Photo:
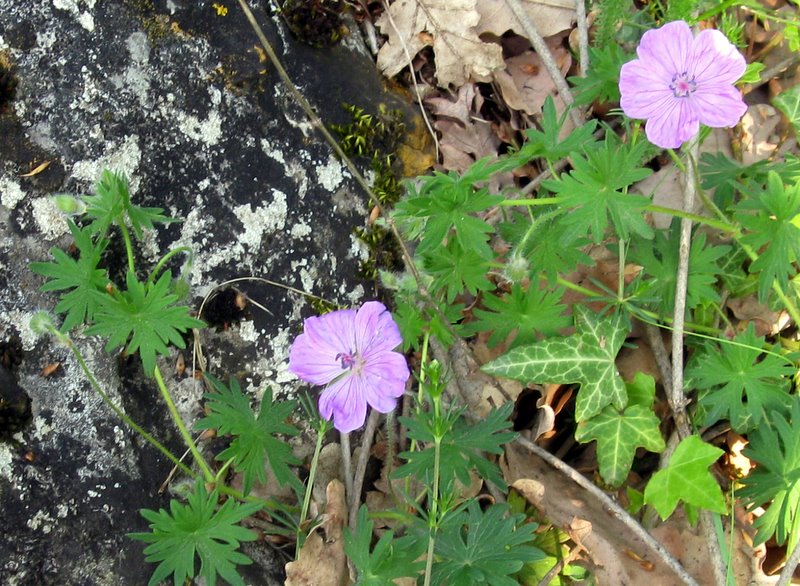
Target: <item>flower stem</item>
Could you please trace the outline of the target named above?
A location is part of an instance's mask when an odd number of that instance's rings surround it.
[[[429,512],[429,533],[428,546],[426,556],[426,565],[424,581],[424,586],[429,586],[430,584],[435,545],[436,535],[438,531],[439,521],[438,517],[440,464],[441,444],[441,436],[437,435],[434,439],[434,474],[432,492],[432,497]],[[438,404],[438,398],[433,401]]]
[[[125,245],[128,263],[128,268],[130,273],[135,274],[134,254],[130,234],[123,220],[119,220],[118,225],[124,241]]]
[[[200,468],[203,474],[205,481],[212,485],[215,481],[215,476],[202,456],[187,429],[174,403],[168,390],[157,365],[154,370],[154,375],[159,389],[171,415],[178,428],[180,433]]]
[[[190,247],[184,246],[171,250],[162,257],[151,272],[150,280],[155,281],[157,276],[166,262],[174,256],[181,253],[187,253],[191,254],[192,250]]]
[[[120,419],[149,443],[158,450],[174,464],[190,477],[194,478],[197,475],[166,447],[140,426],[118,407],[103,390],[93,373],[89,368],[85,361],[82,354],[71,339],[54,329],[50,332],[66,344],[76,358],[89,383],[101,398]]]

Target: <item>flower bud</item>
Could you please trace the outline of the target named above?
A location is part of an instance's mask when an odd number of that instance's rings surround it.
[[[56,194],[52,198],[57,208],[62,212],[68,215],[80,215],[86,212],[86,206],[83,201],[73,196],[66,194]]]
[[[34,313],[29,322],[29,326],[32,332],[38,336],[51,334],[53,330],[56,329],[51,316],[48,312],[41,310]]]
[[[529,276],[530,268],[530,264],[526,257],[514,252],[508,260],[504,268],[504,274],[505,278],[512,283],[516,284],[519,283]]]

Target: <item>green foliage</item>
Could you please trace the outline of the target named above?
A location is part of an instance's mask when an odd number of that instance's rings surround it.
[[[732,344],[707,344],[705,350],[692,359],[686,371],[687,377],[691,377],[694,387],[701,391],[699,402],[704,414],[703,425],[711,425],[721,419],[729,420],[733,429],[740,433],[744,433],[760,425],[765,414],[774,411],[783,412],[788,406],[791,381],[794,370],[784,359],[774,354],[764,354],[765,338],[756,336],[754,326],[751,322],[745,331],[735,337]]]
[[[42,286],[43,291],[70,291],[63,293],[55,308],[56,312],[67,314],[61,328],[61,332],[66,332],[83,323],[92,321],[97,310],[101,293],[109,282],[106,270],[98,268],[102,254],[107,244],[107,240],[100,238],[97,242],[93,241],[90,228],[79,229],[69,218],[67,223],[79,253],[78,260],[74,259],[63,251],[54,247],[49,250],[56,262],[34,262],[30,264],[31,270],[45,276],[49,280]]]
[[[433,277],[432,290],[437,291],[444,291],[447,302],[452,303],[457,296],[462,293],[465,289],[475,296],[478,291],[484,291],[492,289],[494,285],[485,277],[489,267],[488,261],[470,248],[464,249],[458,241],[452,240],[446,245],[422,255],[422,266]]]
[[[754,526],[758,529],[754,544],[758,546],[774,536],[779,546],[788,542],[788,550],[793,551],[800,537],[800,434],[796,431],[800,420],[800,398],[796,395],[792,397],[791,412],[788,419],[783,413],[773,411],[768,418],[769,425],[760,425],[748,437],[749,443],[743,454],[758,464],[755,470],[743,480],[744,487],[739,494],[750,503],[750,509],[770,503],[765,513],[756,519]]]
[[[524,522],[525,516],[521,514],[509,515],[507,504],[493,504],[483,512],[475,500],[471,500],[466,511],[462,510],[447,517],[436,540],[436,553],[438,558],[433,567],[432,584],[486,584],[490,586],[518,586],[517,581],[510,576],[520,570],[524,564],[546,557],[544,553],[532,545],[537,524]]]
[[[660,470],[652,476],[644,491],[644,503],[653,506],[663,520],[667,519],[673,512],[679,502],[725,514],[727,508],[719,485],[708,469],[723,453],[722,450],[706,443],[700,437],[692,435],[682,440],[673,453],[666,468]]]
[[[751,192],[751,197],[737,205],[735,217],[748,232],[740,239],[742,243],[749,246],[758,253],[758,257],[750,266],[751,273],[758,274],[758,293],[760,301],[765,301],[769,290],[776,280],[785,291],[788,285],[788,276],[795,274],[794,262],[800,259],[800,230],[798,226],[800,214],[800,183],[787,188],[777,172],[769,171],[766,189],[759,193]]]
[[[628,403],[624,410],[619,410],[609,404],[601,412],[586,421],[579,422],[575,435],[576,440],[583,443],[597,440],[597,454],[601,475],[606,483],[612,486],[619,486],[628,476],[637,447],[642,447],[652,452],[661,452],[665,446],[659,427],[659,420],[654,413],[652,407],[655,390],[655,383],[653,379],[640,373],[634,384],[627,385],[628,391]]]
[[[653,238],[653,231],[643,216],[643,208],[650,203],[647,197],[626,193],[628,186],[649,176],[653,171],[638,166],[647,145],[646,140],[633,145],[624,143],[608,134],[601,147],[582,153],[572,153],[573,170],[568,174],[562,174],[560,178],[545,181],[541,184],[562,200],[562,208],[566,213],[558,220],[567,227],[562,237],[561,245],[569,245],[578,237],[591,233],[594,243],[599,243],[605,238],[609,217],[618,237],[626,241],[633,232],[645,238]]]
[[[168,223],[178,221],[164,216],[161,208],[137,206],[131,203],[128,180],[123,174],[110,171],[106,169],[102,173],[101,178],[95,188],[96,194],[82,197],[87,206],[86,215],[93,220],[89,227],[94,234],[105,235],[111,225],[124,226],[127,217],[137,238],[141,240],[143,228],[154,229],[153,222]]]
[[[625,385],[617,371],[615,360],[629,330],[626,317],[620,313],[601,319],[582,306],[574,306],[576,333],[568,337],[553,337],[534,344],[518,347],[481,367],[487,373],[527,382],[580,383],[581,387],[576,400],[576,420],[584,421],[598,414],[608,405],[612,404],[619,409],[624,409],[627,403]]]
[[[777,95],[773,100],[773,105],[781,111],[792,125],[795,131],[795,135],[800,139],[800,86],[795,85]]]
[[[126,278],[127,291],[114,290],[99,297],[99,303],[94,315],[96,323],[87,330],[87,334],[107,336],[106,352],[125,345],[129,354],[139,351],[146,376],[152,376],[156,365],[156,355],[169,355],[168,343],[180,348],[186,347],[182,334],[192,328],[205,327],[203,322],[190,316],[188,307],[174,305],[178,295],[170,294],[171,274],[168,270],[155,282],[141,283],[132,272],[128,271]]]
[[[620,102],[619,79],[621,66],[632,59],[633,55],[626,53],[617,42],[602,44],[596,44],[589,48],[590,68],[584,77],[574,76],[568,78],[575,88],[575,104],[580,105],[588,105],[594,103]]]
[[[661,231],[657,231],[652,242],[636,237],[632,242],[629,260],[643,267],[646,275],[644,294],[657,300],[656,308],[660,315],[669,315],[673,310],[679,259],[680,221],[674,218],[667,236]],[[728,255],[730,246],[707,245],[705,232],[697,232],[693,237],[690,252],[686,307],[690,310],[705,302],[720,302],[720,297],[715,287],[720,270],[717,263]]]
[[[198,575],[203,577],[210,586],[216,584],[217,574],[233,586],[244,586],[244,582],[236,569],[236,565],[250,565],[252,560],[237,550],[241,542],[256,540],[257,533],[237,525],[241,520],[253,514],[261,508],[261,503],[240,504],[233,500],[227,500],[218,508],[219,495],[216,490],[208,494],[202,482],[198,481],[194,492],[189,495],[187,506],[173,500],[170,504],[170,511],[141,509],[141,515],[150,522],[151,533],[129,533],[129,537],[151,544],[145,548],[146,561],[159,563],[149,581],[149,586],[154,586],[172,574],[174,586],[181,585]],[[195,571],[196,560],[199,556],[200,562],[199,573]]]
[[[517,160],[520,165],[535,157],[540,156],[553,163],[568,156],[573,152],[585,151],[595,146],[595,140],[593,134],[598,123],[594,120],[590,120],[572,131],[567,137],[561,136],[562,128],[569,114],[568,109],[558,116],[552,96],[548,95],[543,106],[541,125],[541,131],[535,128],[525,129],[526,142],[517,153],[510,155],[511,160]]]
[[[435,461],[435,442],[440,440],[440,470],[441,484],[445,486],[457,479],[467,486],[470,482],[469,472],[474,469],[482,477],[504,490],[506,484],[497,466],[479,453],[502,454],[502,445],[512,440],[517,434],[510,431],[511,423],[508,419],[513,408],[513,403],[507,403],[500,408],[493,410],[482,420],[468,426],[461,416],[463,410],[449,409],[440,420],[433,412],[421,411],[416,418],[398,417],[399,422],[408,428],[408,437],[420,443],[426,447],[419,451],[402,452],[399,456],[407,462],[393,472],[393,478],[402,478],[413,475],[423,483],[432,477]]]
[[[562,288],[552,292],[533,287],[526,291],[518,284],[514,284],[510,292],[502,297],[487,294],[483,301],[488,311],[481,309],[474,310],[477,320],[462,327],[462,334],[471,335],[481,331],[492,331],[488,344],[491,349],[504,341],[513,333],[515,337],[511,343],[510,348],[535,342],[538,336],[546,336],[557,335],[560,330],[568,326],[571,320],[564,313],[567,307],[559,302],[564,292]]]
[[[418,560],[424,551],[425,541],[412,535],[396,538],[392,530],[385,531],[370,552],[374,524],[369,517],[366,505],[362,505],[359,509],[355,535],[349,529],[345,529],[344,542],[345,553],[358,571],[357,586],[384,586],[391,583],[395,579],[405,577],[415,577],[424,567],[424,562]]]
[[[244,474],[243,491],[246,496],[256,481],[263,483],[266,479],[265,463],[268,463],[280,484],[290,483],[297,490],[302,492],[302,486],[289,467],[301,464],[293,455],[290,444],[277,436],[281,434],[287,436],[297,435],[299,431],[293,426],[284,422],[296,406],[292,400],[274,403],[271,389],[265,390],[257,416],[251,408],[249,398],[243,393],[237,380],[231,379],[228,387],[211,375],[205,374],[217,392],[203,395],[211,413],[196,423],[195,428],[200,430],[215,429],[222,435],[231,435],[235,436],[229,447],[217,455],[216,459],[223,462],[231,459],[236,470]]]
[[[597,16],[595,23],[595,35],[593,45],[595,47],[603,47],[608,45],[617,44],[616,34],[619,24],[624,20],[629,17],[634,10],[634,6],[632,0],[598,0],[594,3]]]

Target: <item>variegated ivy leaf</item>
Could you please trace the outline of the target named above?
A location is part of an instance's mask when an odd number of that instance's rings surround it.
[[[629,330],[627,318],[622,314],[600,317],[584,307],[576,305],[574,309],[576,332],[568,337],[552,338],[533,344],[518,347],[481,367],[487,373],[526,382],[571,384],[577,383],[581,384],[576,401],[576,418],[580,423],[600,413],[606,405],[613,405],[618,409],[623,409],[628,401],[625,385],[616,368],[615,358],[624,341]]]
[[[655,387],[655,383],[652,377],[638,373],[635,381],[626,384],[629,398],[628,405],[621,411],[610,405],[605,407],[601,412],[587,421],[580,422],[575,433],[575,440],[584,443],[597,440],[597,454],[601,475],[605,482],[612,486],[619,486],[628,477],[637,447],[642,447],[652,452],[661,452],[665,446],[659,427],[659,421],[652,409]]]

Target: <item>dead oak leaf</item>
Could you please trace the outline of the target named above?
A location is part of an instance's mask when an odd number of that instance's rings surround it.
[[[557,94],[554,83],[544,67],[538,55],[532,51],[526,51],[521,54],[506,60],[506,68],[495,73],[495,80],[500,89],[504,99],[510,108],[532,115],[541,113],[543,105],[547,97]],[[553,42],[547,42],[559,68],[564,75],[569,70],[572,60],[568,51],[562,46]],[[561,99],[556,96],[557,100],[561,103]]]
[[[377,63],[382,72],[389,77],[396,75],[408,64],[406,49],[413,58],[423,47],[432,46],[435,54],[437,83],[442,87],[452,85],[459,87],[471,78],[486,81],[494,71],[503,67],[502,49],[498,44],[482,42],[475,29],[482,17],[476,10],[477,0],[396,0],[376,22],[382,33],[388,36],[388,40],[378,53]]]
[[[570,28],[575,20],[575,0],[522,0],[521,4],[542,37],[548,37]],[[505,0],[478,0],[477,11],[482,15],[476,30],[477,34],[491,33],[499,37],[510,30],[522,36],[527,36]]]

